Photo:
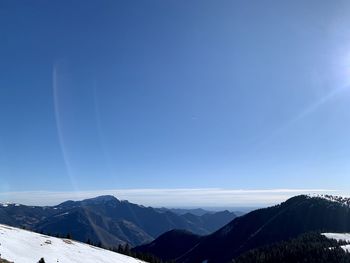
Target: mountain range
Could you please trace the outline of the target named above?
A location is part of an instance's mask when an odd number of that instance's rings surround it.
[[[152,241],[163,233],[173,229],[183,229],[201,235],[206,235],[213,232],[226,224],[236,217],[234,213],[227,211],[212,213],[212,212],[199,215],[188,213],[175,213],[170,210],[147,207],[131,203],[127,201],[121,201],[113,196],[99,196],[99,197],[78,201],[67,201],[56,206],[48,206],[44,207],[36,206],[28,206],[17,204],[4,204],[0,205],[0,223],[18,227],[23,227],[34,231],[57,236],[64,236],[68,235],[76,240],[85,242],[88,241],[95,244],[100,244],[106,247],[114,247],[118,245],[127,243],[133,246],[143,244]]]
[[[24,227],[44,234],[62,236],[69,234],[73,239],[100,245],[110,248],[127,243],[135,247],[130,251],[135,255],[143,255],[153,259],[157,262],[158,258],[165,262],[188,263],[262,262],[266,263],[275,262],[303,262],[305,258],[317,260],[309,262],[337,262],[338,257],[345,260],[350,260],[346,253],[341,249],[343,244],[347,252],[349,239],[347,234],[344,242],[339,244],[328,239],[345,235],[340,233],[350,232],[350,199],[341,197],[327,196],[313,196],[301,195],[293,197],[282,203],[271,207],[256,210],[239,217],[229,211],[203,213],[204,209],[194,210],[193,214],[188,210],[172,210],[164,208],[145,207],[125,201],[121,201],[112,196],[104,196],[78,201],[67,201],[56,206],[43,207],[14,204],[0,204],[0,224]],[[3,232],[7,232],[7,226],[3,226]],[[324,252],[330,246],[333,250]]]
[[[156,256],[165,260],[173,260],[180,263],[193,263],[208,262],[221,263],[230,261],[247,251],[275,243],[295,238],[302,234],[315,231],[338,232],[346,232],[350,231],[350,216],[349,199],[327,196],[322,197],[301,195],[292,198],[276,206],[256,210],[235,219],[217,231],[207,236],[199,236],[189,232],[180,230],[175,230],[165,233],[149,244],[143,245],[135,248],[134,251],[153,254]],[[173,249],[176,244],[182,244],[175,250]]]

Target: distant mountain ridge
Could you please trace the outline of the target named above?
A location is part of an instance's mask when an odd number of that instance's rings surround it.
[[[63,236],[69,234],[75,239],[84,242],[88,240],[95,243],[100,243],[107,247],[115,246],[127,243],[133,246],[150,242],[163,233],[173,229],[182,229],[190,231],[200,235],[206,235],[218,229],[236,217],[235,214],[227,211],[215,213],[205,214],[201,216],[190,214],[179,215],[170,211],[163,211],[150,207],[146,207],[131,203],[127,201],[121,201],[113,196],[100,196],[95,198],[87,199],[80,201],[67,201],[55,206],[40,207],[36,206],[28,206],[16,204],[8,204],[0,205],[0,223],[6,224],[18,227],[24,227],[39,232]]]
[[[167,208],[161,207],[163,208],[158,208],[159,211],[164,212],[169,211],[174,213],[177,214],[181,215],[189,213],[194,215],[201,216],[205,214],[211,214],[216,212],[212,211],[211,211],[200,208],[191,209],[181,208]]]
[[[347,201],[343,198],[331,198],[328,196],[311,196],[301,195],[289,199],[281,204],[271,207],[253,211],[243,216],[235,218],[231,222],[212,234],[199,238],[197,242],[193,243],[188,243],[188,248],[183,248],[181,252],[169,258],[165,255],[166,258],[175,260],[180,263],[189,263],[212,262],[218,263],[227,262],[249,250],[296,237],[301,234],[314,231],[345,232],[350,232],[350,208]],[[165,235],[167,244],[181,244],[183,240],[187,240],[188,235],[169,235],[166,233],[149,244],[134,248],[136,251],[149,252],[159,257],[164,256],[162,251],[156,248],[161,248]],[[159,239],[163,236],[163,240]]]

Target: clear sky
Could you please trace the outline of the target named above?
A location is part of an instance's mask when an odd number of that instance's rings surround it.
[[[269,189],[332,189],[346,191],[350,186],[350,33],[350,1],[303,1],[196,0],[60,1],[32,1],[2,0],[0,7],[0,192],[39,191],[90,191],[110,189],[182,188]]]

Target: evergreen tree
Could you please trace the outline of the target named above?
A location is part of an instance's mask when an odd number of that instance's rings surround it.
[[[118,253],[124,254],[124,249],[122,245],[120,244],[119,243],[117,250]]]
[[[124,247],[124,254],[126,255],[130,255],[131,254],[130,247],[128,243],[126,243]]]

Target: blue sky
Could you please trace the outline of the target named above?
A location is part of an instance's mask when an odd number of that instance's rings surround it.
[[[346,1],[212,1],[205,0],[113,1],[0,1],[0,192],[43,191],[95,191],[109,189],[223,188],[228,189],[333,189],[344,191],[350,187],[350,138],[350,45],[350,3]]]

